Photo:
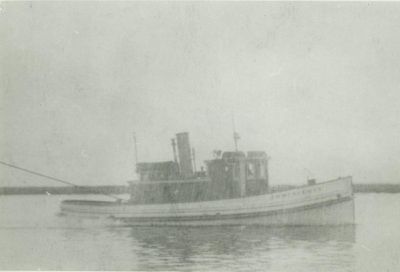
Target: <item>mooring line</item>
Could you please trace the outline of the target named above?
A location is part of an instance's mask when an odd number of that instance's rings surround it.
[[[80,186],[75,184],[68,181],[64,180],[54,177],[50,176],[34,171],[24,168],[8,163],[1,161],[0,160],[0,164],[4,165],[8,167],[12,168],[29,173],[33,175],[39,176],[42,177],[55,181],[69,185],[75,187],[79,188],[80,187],[82,188],[84,186]],[[113,198],[117,200],[123,200],[123,199],[113,195],[105,193],[100,193],[100,194]]]

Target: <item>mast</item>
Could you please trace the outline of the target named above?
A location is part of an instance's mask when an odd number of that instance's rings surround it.
[[[236,132],[235,123],[234,116],[232,113],[232,122],[233,132],[233,136],[235,147],[235,151],[238,152],[238,141],[240,138],[239,134]]]
[[[192,148],[192,159],[194,168],[194,172],[197,172],[196,161],[195,150],[196,149]]]
[[[135,158],[135,164],[139,163],[138,162],[138,152],[137,145],[136,134],[134,131],[133,136],[134,144],[135,154],[134,152]]]

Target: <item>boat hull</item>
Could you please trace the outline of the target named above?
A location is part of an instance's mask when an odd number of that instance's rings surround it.
[[[300,187],[295,189],[263,195],[243,198],[200,202],[141,205],[124,204],[111,202],[81,201],[66,200],[61,205],[62,213],[76,216],[91,217],[102,217],[111,218],[128,225],[181,226],[232,225],[259,225],[276,226],[307,225],[338,225],[354,223],[354,202],[351,178],[347,177],[315,185]]]
[[[150,225],[157,226],[208,226],[231,225],[253,225],[276,226],[293,226],[316,225],[341,225],[354,223],[354,215],[353,211],[354,204],[353,199],[347,199],[338,203],[322,204],[317,207],[296,209],[297,210],[284,210],[277,212],[271,212],[251,214],[222,216],[222,215],[183,218],[176,216],[172,216],[166,219],[164,218],[134,218],[126,217],[118,219],[129,225],[146,226]]]

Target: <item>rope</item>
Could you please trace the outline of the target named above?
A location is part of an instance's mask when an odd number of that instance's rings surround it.
[[[57,178],[43,174],[27,169],[14,165],[1,161],[0,160],[0,164],[22,171],[38,176],[42,177],[55,181],[72,186],[78,188],[83,186],[81,186],[77,185],[70,182]],[[113,198],[117,200],[124,200],[114,195],[113,195],[105,193],[100,193],[103,195]]]

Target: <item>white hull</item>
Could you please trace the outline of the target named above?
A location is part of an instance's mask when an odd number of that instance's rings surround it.
[[[268,225],[272,226],[283,225],[338,225],[354,223],[354,204],[351,177],[347,177],[315,185],[301,187],[286,191],[256,196],[233,199],[199,202],[167,204],[136,205],[89,201],[64,201],[61,205],[61,212],[68,215],[91,217],[105,217],[114,219],[130,225],[166,225],[170,226],[185,225],[193,226],[216,225]]]

